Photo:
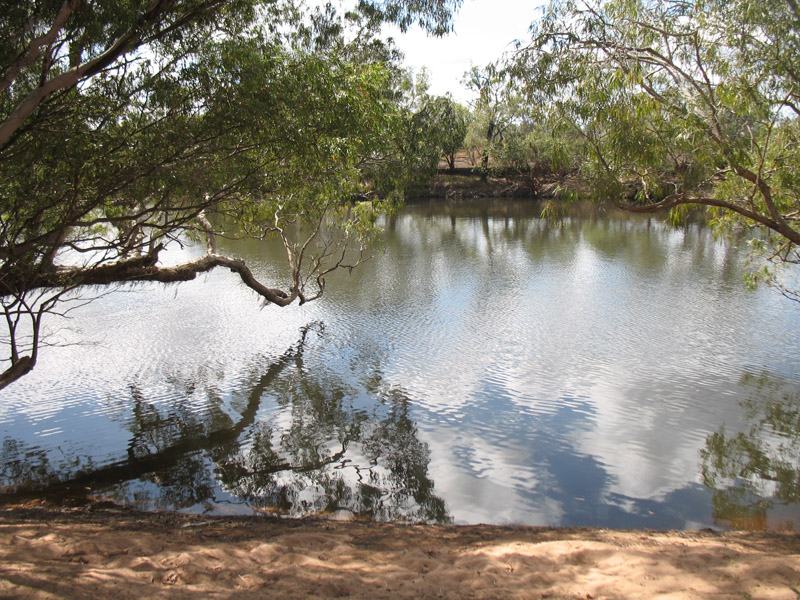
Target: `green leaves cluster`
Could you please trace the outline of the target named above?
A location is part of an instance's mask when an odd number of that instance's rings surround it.
[[[454,162],[456,153],[462,148],[467,132],[469,117],[468,109],[454,101],[450,96],[433,96],[428,93],[427,71],[423,70],[414,78],[410,73],[402,86],[411,93],[411,101],[406,107],[407,119],[407,132],[404,147],[407,158],[406,165],[409,180],[420,185],[426,184],[435,174],[440,160],[444,156],[451,166]]]
[[[721,230],[732,227],[763,228],[776,235],[766,257],[797,263],[800,238],[800,143],[798,124],[800,113],[800,17],[791,1],[709,0],[649,2],[645,0],[554,0],[533,28],[533,43],[519,50],[511,70],[539,120],[583,139],[584,161],[582,168],[598,197],[637,211],[676,209],[689,205],[707,206]]]
[[[322,293],[326,272],[357,263],[374,233],[376,214],[397,204],[421,149],[411,147],[397,52],[378,35],[382,21],[393,20],[406,27],[416,20],[437,33],[446,30],[454,0],[422,0],[412,3],[363,1],[356,10],[340,16],[330,4],[313,10],[291,0],[194,0],[97,2],[32,0],[0,6],[0,291],[11,332],[23,318],[44,309],[23,301],[32,291],[141,280],[180,281],[221,264],[238,270],[246,284],[271,302],[305,301]],[[216,255],[216,236],[238,230],[257,237],[280,235],[287,249],[289,282],[285,290],[267,288],[254,279],[244,263]],[[159,253],[171,242],[188,236],[205,237],[209,257],[168,270],[159,265]],[[12,367],[20,354],[12,347]]]

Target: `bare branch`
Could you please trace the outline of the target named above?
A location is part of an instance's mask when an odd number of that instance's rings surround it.
[[[206,244],[207,254],[217,254],[216,238],[214,230],[212,225],[207,218],[203,209],[196,217],[198,222],[200,223],[204,230],[206,235]]]

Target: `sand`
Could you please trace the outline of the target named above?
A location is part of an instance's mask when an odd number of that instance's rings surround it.
[[[313,520],[283,520],[269,517],[223,518],[129,511],[14,507],[0,509],[0,598],[72,599],[179,598],[292,598],[537,599],[776,599],[797,600],[800,587],[800,534],[629,531],[517,527],[404,525]]]

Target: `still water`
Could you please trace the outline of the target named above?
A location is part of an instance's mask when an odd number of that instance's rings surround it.
[[[144,285],[114,291],[75,311],[67,321],[52,322],[54,347],[45,349],[35,372],[3,391],[0,400],[0,492],[82,493],[144,508],[223,513],[267,512],[450,522],[654,528],[800,528],[800,307],[771,290],[745,291],[741,276],[746,252],[735,243],[720,242],[700,223],[676,231],[656,220],[586,211],[555,226],[539,218],[540,207],[531,201],[411,205],[387,224],[382,246],[362,268],[330,278],[326,297],[302,307],[261,307],[256,297],[223,269],[178,286]],[[276,248],[231,241],[221,251],[245,257],[264,280],[280,276],[282,263]],[[190,246],[172,252],[174,262],[199,254],[202,249]]]

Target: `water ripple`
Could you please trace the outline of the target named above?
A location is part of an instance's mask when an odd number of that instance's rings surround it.
[[[436,520],[446,514],[458,522],[507,522],[681,527],[688,523],[714,524],[711,490],[699,489],[701,451],[719,428],[747,432],[751,414],[800,389],[800,315],[765,289],[749,295],[740,287],[739,251],[719,244],[701,227],[677,232],[640,219],[572,217],[555,229],[538,219],[535,207],[521,205],[513,219],[491,207],[457,217],[409,209],[386,236],[386,251],[354,272],[332,275],[324,299],[301,307],[260,309],[254,296],[225,271],[176,287],[144,285],[101,298],[75,314],[84,331],[62,340],[91,339],[93,344],[47,349],[33,374],[8,389],[0,408],[0,433],[9,457],[46,455],[54,465],[64,463],[64,452],[98,466],[125,461],[131,447],[150,452],[178,448],[171,472],[149,473],[119,487],[156,505],[203,511],[203,506],[267,506],[296,515],[321,510]],[[278,258],[244,243],[227,249],[244,257],[264,276],[278,276]],[[197,450],[186,439],[190,432],[210,443]]]

